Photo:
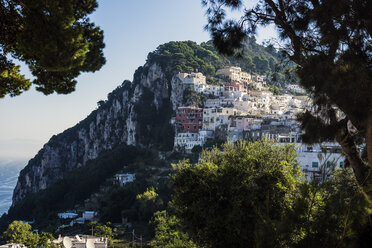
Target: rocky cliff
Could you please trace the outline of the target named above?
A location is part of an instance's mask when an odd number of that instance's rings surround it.
[[[179,106],[182,99],[182,87],[179,87],[180,80],[168,72],[166,67],[161,67],[157,62],[149,62],[135,71],[133,82],[127,81],[109,94],[107,100],[98,102],[98,109],[94,110],[88,117],[73,127],[58,135],[52,137],[21,172],[13,196],[13,205],[23,199],[30,194],[46,188],[62,177],[67,172],[77,167],[84,165],[88,160],[97,158],[102,151],[109,150],[120,144],[134,145],[143,147],[156,146],[160,149],[168,150],[172,148],[173,134],[170,124],[170,118],[174,109]]]
[[[138,68],[134,74],[132,82],[126,81],[109,94],[107,101],[98,101],[98,108],[87,117],[75,126],[58,135],[52,137],[21,172],[13,196],[13,205],[32,194],[48,187],[61,178],[68,172],[76,168],[86,165],[87,161],[94,159],[99,159],[101,153],[110,151],[121,145],[132,145],[141,148],[154,148],[161,151],[170,151],[173,147],[174,133],[170,120],[176,108],[182,104],[196,105],[196,102],[184,101],[185,94],[180,79],[176,76],[176,72],[189,72],[198,71],[207,76],[213,76],[217,67],[223,66],[223,61],[215,53],[210,43],[203,43],[199,45],[191,41],[171,42],[159,46],[155,51],[148,54],[147,61],[145,65]]]

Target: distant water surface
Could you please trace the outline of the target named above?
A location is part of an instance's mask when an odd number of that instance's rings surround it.
[[[3,213],[7,212],[11,204],[13,191],[17,182],[18,176],[20,171],[26,164],[26,160],[3,159],[0,158],[0,217]]]

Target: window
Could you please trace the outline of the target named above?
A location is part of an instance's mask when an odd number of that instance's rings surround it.
[[[343,167],[344,163],[345,162],[341,162],[339,163],[340,167]]]
[[[318,167],[318,162],[312,162],[312,167],[315,168],[313,167]]]
[[[331,162],[329,161],[327,161],[327,167],[328,169],[331,165]]]

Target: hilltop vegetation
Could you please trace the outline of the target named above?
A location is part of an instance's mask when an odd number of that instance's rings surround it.
[[[288,72],[294,65],[286,61],[281,52],[277,50],[272,46],[265,46],[257,44],[255,38],[246,38],[244,43],[245,49],[241,57],[230,57],[219,54],[213,45],[211,41],[203,42],[199,45],[192,41],[174,41],[161,45],[153,52],[148,55],[148,62],[159,62],[163,67],[167,67],[170,74],[181,72],[191,73],[196,71],[201,72],[209,78],[215,75],[215,71],[225,66],[239,66],[244,71],[254,74],[266,75],[270,77],[269,83],[274,83],[278,86],[283,86],[290,81],[293,76]]]

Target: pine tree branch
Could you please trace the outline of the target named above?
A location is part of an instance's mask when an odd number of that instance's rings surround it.
[[[371,169],[362,159],[359,151],[353,139],[349,133],[346,126],[339,134],[336,138],[337,142],[342,146],[343,152],[350,164],[354,171],[356,179],[359,185],[365,189],[365,192],[369,197],[372,193],[369,185],[372,185]]]

